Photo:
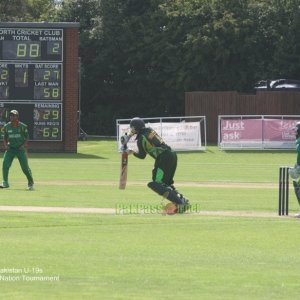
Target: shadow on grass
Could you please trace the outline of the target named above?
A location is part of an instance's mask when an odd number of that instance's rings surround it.
[[[261,153],[277,154],[280,153],[284,154],[294,153],[297,151],[293,150],[257,150],[251,149],[253,150],[219,150],[226,153],[234,153],[243,154],[256,153],[254,154]]]
[[[57,159],[108,159],[108,157],[105,157],[97,155],[92,154],[72,153],[30,153],[29,151],[29,155],[30,159],[38,158]],[[3,153],[0,157],[2,158],[3,157]]]
[[[182,151],[176,150],[175,152],[178,154],[192,154],[196,153],[197,154],[208,152],[212,152],[212,151],[205,149],[207,150],[196,150],[186,151]]]

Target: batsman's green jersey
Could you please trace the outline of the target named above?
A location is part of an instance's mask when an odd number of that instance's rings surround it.
[[[29,185],[33,185],[33,179],[31,171],[29,167],[28,162],[26,150],[24,146],[25,141],[28,139],[28,132],[27,125],[19,121],[16,126],[13,126],[11,121],[4,126],[4,138],[7,143],[8,147],[4,154],[2,170],[3,176],[3,183],[5,186],[9,186],[8,179],[9,170],[13,161],[15,157],[17,157],[23,172],[26,175]]]
[[[170,185],[174,183],[173,179],[177,166],[177,155],[163,140],[152,128],[144,128],[138,133],[137,138],[138,153],[134,153],[134,157],[135,156],[143,160],[146,156],[148,154],[155,159],[155,163],[154,168],[152,172],[152,180],[159,183],[164,183]]]

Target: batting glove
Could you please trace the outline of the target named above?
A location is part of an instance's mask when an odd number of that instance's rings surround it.
[[[300,166],[296,164],[295,164],[294,168],[290,168],[289,171],[289,173],[292,179],[298,179],[296,178],[300,177]]]
[[[130,136],[129,136],[126,134],[120,137],[122,138],[120,140],[122,145],[126,145],[130,139]]]

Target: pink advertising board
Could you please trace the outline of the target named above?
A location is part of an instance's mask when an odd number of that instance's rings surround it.
[[[228,142],[233,143],[231,142],[250,141],[262,141],[262,119],[221,119],[221,142]]]
[[[299,120],[288,119],[284,120],[276,119],[264,119],[264,141],[295,141],[295,135],[294,131],[295,125]]]
[[[289,149],[294,147],[295,139],[295,135],[294,131],[295,125],[300,119],[290,118],[271,118],[266,117],[248,118],[246,116],[242,118],[231,118],[227,117],[220,120],[220,130],[219,134],[221,147],[235,147],[234,145],[241,147],[250,148],[252,147],[257,148],[287,148]]]

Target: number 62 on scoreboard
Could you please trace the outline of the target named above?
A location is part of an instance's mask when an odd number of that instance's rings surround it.
[[[60,129],[59,127],[55,127],[49,126],[50,127],[40,126],[35,126],[34,128],[34,132],[33,134],[34,140],[57,140],[60,136]]]

